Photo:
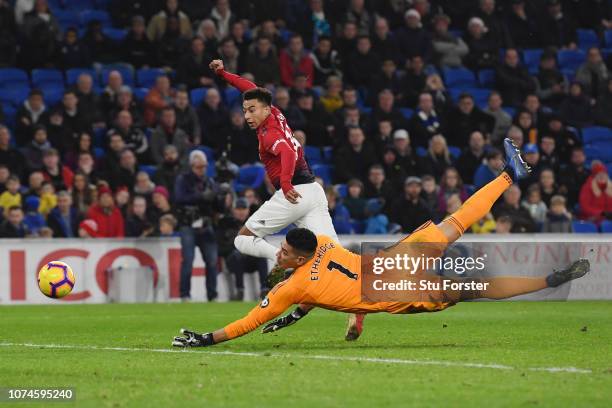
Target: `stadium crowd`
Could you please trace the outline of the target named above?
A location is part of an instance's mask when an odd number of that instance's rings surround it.
[[[0,237],[133,237],[176,236],[201,215],[220,256],[231,257],[234,237],[243,221],[274,192],[258,162],[257,137],[244,123],[239,92],[228,87],[207,68],[213,58],[222,58],[227,70],[243,75],[270,89],[326,192],[337,233],[408,233],[429,219],[440,220],[457,209],[474,190],[492,180],[503,163],[501,141],[508,135],[522,150],[534,174],[506,192],[489,215],[471,228],[473,233],[612,231],[612,183],[608,177],[612,156],[612,52],[612,6],[608,0],[430,0],[263,0],[241,1],[217,0],[118,1],[80,0],[0,0]]]

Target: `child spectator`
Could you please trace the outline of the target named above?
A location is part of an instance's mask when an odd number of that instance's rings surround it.
[[[325,192],[328,202],[329,213],[333,223],[335,231],[339,234],[350,234],[351,232],[350,214],[348,209],[337,201],[338,197],[337,193],[333,186],[329,186],[325,188]]]
[[[556,195],[551,198],[550,207],[543,225],[542,232],[553,233],[569,233],[573,232],[572,223],[572,216],[566,207],[566,198],[560,195]]]
[[[99,236],[98,225],[95,220],[89,219],[85,219],[79,224],[79,228],[78,233],[80,238],[96,238]]]
[[[444,214],[448,212],[446,207],[447,201],[452,195],[458,195],[461,202],[463,202],[468,199],[468,194],[463,184],[461,177],[456,169],[452,167],[448,167],[445,171],[441,179],[437,203],[437,209],[440,214]]]
[[[440,187],[436,183],[436,181],[434,177],[430,175],[425,175],[422,179],[422,189],[421,196],[424,200],[432,214],[436,212],[438,205],[438,199]]]
[[[25,199],[25,210],[24,223],[28,230],[30,235],[35,237],[39,235],[41,228],[46,227],[46,223],[44,218],[38,211],[40,203],[40,199],[35,196],[30,196]]]
[[[5,238],[25,238],[28,234],[27,226],[23,223],[24,216],[22,208],[19,206],[12,206],[6,211],[4,216],[5,220],[0,226],[0,237]]]
[[[497,218],[496,223],[495,233],[498,234],[508,234],[512,232],[513,224],[511,217],[506,215],[502,215]]]
[[[592,165],[591,174],[582,187],[580,191],[579,202],[581,210],[581,215],[583,219],[590,220],[598,223],[607,218],[612,218],[612,183],[609,178],[606,166],[599,162]]]
[[[175,229],[177,225],[177,221],[175,217],[171,214],[167,214],[160,217],[159,222],[159,229],[160,237],[176,237],[180,235]]]
[[[22,198],[20,192],[20,187],[21,187],[19,179],[15,176],[10,176],[6,183],[6,191],[0,194],[0,209],[1,207],[6,215],[9,209],[16,206],[21,206]]]
[[[496,222],[491,213],[489,212],[487,215],[471,226],[471,232],[478,234],[483,234],[494,233],[496,229]]]
[[[540,225],[545,221],[547,212],[547,206],[542,200],[540,188],[538,185],[533,185],[528,188],[526,199],[522,201],[522,206],[528,210],[531,216],[536,223]]]
[[[343,201],[344,205],[348,210],[352,219],[359,220],[365,219],[365,212],[367,200],[363,196],[363,192],[364,188],[363,184],[360,180],[356,179],[351,179],[347,184],[347,197]]]

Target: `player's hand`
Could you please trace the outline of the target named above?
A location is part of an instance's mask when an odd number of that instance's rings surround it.
[[[219,59],[215,59],[209,64],[209,68],[214,72],[216,73],[219,70],[224,70],[224,66],[223,61]]]
[[[289,314],[271,322],[264,326],[261,333],[267,333],[274,332],[294,324],[308,313],[308,311],[304,311],[298,306],[294,311]]]
[[[299,198],[303,197],[294,189],[291,189],[284,194],[286,199],[293,204],[297,204],[298,202],[298,198]]]

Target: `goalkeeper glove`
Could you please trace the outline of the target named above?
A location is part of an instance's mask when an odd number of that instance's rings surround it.
[[[210,333],[198,334],[198,333],[185,329],[181,329],[181,333],[185,337],[177,336],[173,339],[172,346],[185,348],[192,347],[205,347],[210,346],[215,344],[212,332]]]
[[[298,306],[294,311],[287,315],[280,318],[269,323],[262,329],[262,333],[274,332],[294,324],[303,317],[307,315],[308,311],[304,311]]]

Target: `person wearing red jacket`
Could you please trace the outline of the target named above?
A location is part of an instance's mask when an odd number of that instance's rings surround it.
[[[306,75],[309,89],[313,86],[314,72],[314,63],[309,53],[305,52],[302,39],[300,35],[294,34],[289,40],[288,47],[281,51],[279,61],[281,77],[281,81],[284,86],[293,87],[294,78],[299,73]]]
[[[93,220],[97,225],[97,233],[96,237],[103,238],[110,238],[125,237],[123,216],[118,208],[115,206],[112,192],[109,187],[103,186],[98,190],[98,203],[91,206],[87,212],[87,219]]]
[[[608,172],[606,166],[601,163],[596,163],[592,165],[591,174],[580,190],[579,201],[582,218],[598,223],[604,220],[612,218],[612,182],[609,178]]]
[[[271,182],[277,190],[273,196],[251,215],[234,240],[235,247],[244,255],[267,258],[275,261],[279,249],[265,241],[263,237],[273,234],[292,224],[309,229],[316,233],[329,236],[338,241],[329,212],[327,198],[323,189],[317,182],[305,159],[303,147],[295,138],[284,116],[279,109],[271,104],[272,96],[269,90],[258,87],[253,83],[239,76],[225,71],[223,61],[214,59],[210,64],[210,68],[228,83],[243,92],[243,109],[246,122],[251,129],[256,129],[259,142],[259,155]],[[346,340],[354,340],[361,334],[363,317],[350,315]],[[302,310],[309,310],[313,307],[303,305]]]

